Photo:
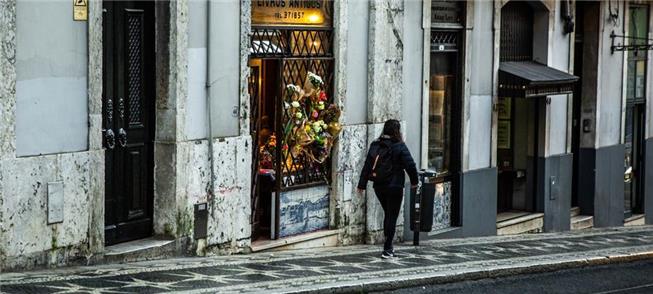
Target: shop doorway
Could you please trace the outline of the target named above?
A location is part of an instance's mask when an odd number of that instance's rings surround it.
[[[626,107],[624,131],[625,156],[624,163],[624,210],[626,219],[630,218],[635,214],[643,214],[643,202],[645,155],[645,136],[646,90],[648,51],[644,50],[628,50],[627,55],[627,64]],[[640,5],[630,4],[629,9],[629,45],[645,45],[648,41],[649,5]]]
[[[103,135],[105,152],[105,244],[108,245],[147,237],[152,235],[153,195],[153,155],[155,84],[154,39],[154,1],[103,1]]]
[[[499,120],[499,140],[497,148],[497,154],[500,165],[499,171],[498,202],[497,208],[499,213],[512,212],[531,212],[535,211],[534,202],[537,185],[537,163],[539,143],[539,101],[535,99],[509,97],[500,99],[501,110]]]
[[[542,50],[534,51],[534,47],[543,47],[551,41],[547,37],[550,11],[539,1],[510,1],[501,8],[500,52],[499,75],[496,128],[497,132],[496,147],[498,173],[497,210],[497,234],[513,234],[542,231],[546,228],[544,213],[557,214],[561,205],[554,205],[560,190],[559,183],[556,179],[558,171],[553,169],[547,170],[547,160],[544,142],[547,123],[546,117],[547,107],[553,99],[572,93],[574,83],[578,78],[567,73],[547,66],[547,52]],[[550,222],[549,226],[561,231],[562,222]]]
[[[309,72],[316,75],[323,81],[326,88],[322,90],[326,97],[332,97],[334,59],[332,46],[333,32],[331,21],[331,1],[320,2],[319,19],[329,20],[319,26],[300,26],[292,24],[270,25],[267,18],[260,19],[252,28],[249,89],[251,108],[251,133],[254,143],[252,173],[252,242],[265,241],[325,228],[323,224],[317,225],[309,218],[319,210],[321,214],[328,210],[328,198],[321,198],[319,203],[304,202],[292,197],[298,193],[290,192],[328,184],[330,175],[330,163],[328,159],[324,161],[309,158],[307,153],[291,149],[299,146],[288,143],[298,141],[296,134],[300,134],[298,123],[314,113],[295,113],[300,107],[303,102],[290,98],[294,94],[287,87],[293,84],[303,91],[307,89]],[[269,8],[259,6],[262,16]],[[327,98],[324,105],[330,104],[331,98]],[[308,125],[301,125],[301,130],[312,126]]]
[[[253,145],[258,147],[253,151],[252,184],[252,241],[271,239],[275,238],[273,226],[276,222],[276,211],[272,202],[273,194],[276,190],[275,183],[275,155],[266,148],[276,141],[276,127],[277,117],[276,106],[280,93],[280,78],[279,59],[266,59],[259,58],[250,60],[250,80],[251,124],[251,130]]]

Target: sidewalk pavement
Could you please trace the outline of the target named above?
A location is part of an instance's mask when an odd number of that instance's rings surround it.
[[[599,229],[576,232],[426,241],[418,248],[407,245],[396,246],[398,258],[386,260],[380,258],[380,247],[367,245],[230,256],[182,258],[155,261],[66,268],[29,272],[0,274],[0,293],[152,293],[171,292],[194,293],[253,293],[257,292],[278,293],[326,292],[331,293],[380,291],[420,285],[548,271],[593,265],[623,262],[653,258],[653,226],[623,228]]]

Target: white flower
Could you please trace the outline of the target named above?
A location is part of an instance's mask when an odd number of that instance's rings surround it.
[[[289,104],[286,102],[284,102],[284,107],[285,109],[289,109],[290,108],[290,104]]]
[[[300,93],[301,89],[300,87],[293,84],[288,84],[290,85],[286,85],[288,86],[286,87],[288,91],[295,93]]]
[[[293,108],[297,108],[300,107],[300,103],[297,101],[293,101],[291,104]]]
[[[312,84],[317,87],[323,85],[323,81],[321,77],[311,72],[308,72],[308,77]]]

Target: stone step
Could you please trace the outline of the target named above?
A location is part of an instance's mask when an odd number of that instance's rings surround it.
[[[268,240],[252,242],[251,247],[252,252],[276,251],[314,248],[321,247],[333,247],[337,245],[339,230],[324,230],[320,231],[293,236],[288,237],[275,240]]]
[[[632,216],[624,220],[624,226],[634,226],[645,225],[645,221],[644,214],[633,214]]]
[[[167,238],[153,237],[127,242],[105,247],[104,258],[104,262],[109,263],[120,263],[169,258],[174,257],[180,244],[175,240]]]
[[[543,231],[543,225],[544,213],[528,213],[528,214],[513,218],[506,219],[501,221],[497,222],[497,235],[511,235],[529,233],[537,233]],[[497,218],[502,220],[501,214]]]
[[[571,230],[579,230],[591,228],[593,227],[593,216],[581,215],[575,215],[577,216],[572,216],[571,221]]]
[[[573,218],[573,217],[581,215],[580,214],[580,208],[578,207],[572,207],[570,212],[570,216]]]

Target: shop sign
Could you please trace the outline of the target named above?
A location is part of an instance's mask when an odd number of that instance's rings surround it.
[[[73,20],[76,21],[87,21],[88,19],[88,0],[73,0]]]
[[[498,111],[498,115],[497,140],[497,149],[511,149],[511,126],[512,100],[509,98],[500,98],[497,105]]]
[[[332,24],[330,0],[252,0],[252,25],[259,26],[301,26],[330,27]]]
[[[509,121],[500,120],[499,122],[498,120],[497,137],[497,148],[500,149],[510,149],[511,147],[511,137],[510,139],[511,131],[511,122]]]
[[[431,4],[431,19],[432,23],[450,23],[461,24],[462,22],[463,9],[461,3],[466,3],[463,1],[442,1],[434,0]]]

